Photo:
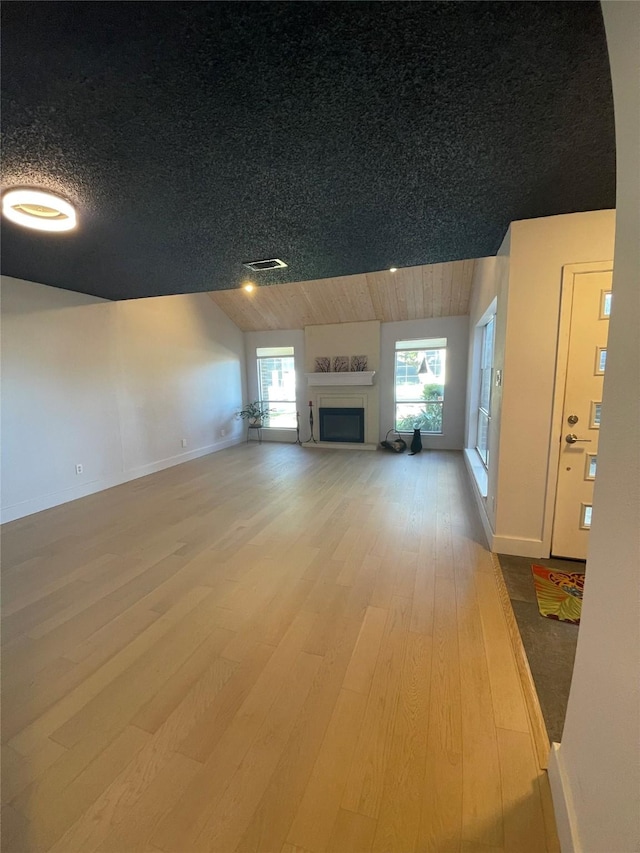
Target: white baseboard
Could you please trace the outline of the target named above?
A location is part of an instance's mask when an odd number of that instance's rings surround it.
[[[556,827],[562,853],[582,853],[582,848],[579,842],[571,792],[564,770],[560,744],[553,743],[549,757],[548,770],[548,775],[554,808],[556,823]]]
[[[164,459],[136,468],[116,473],[109,476],[88,482],[56,492],[38,496],[19,503],[4,507],[0,511],[0,523],[6,523],[113,487],[121,484],[227,448],[242,442],[242,438],[234,437],[213,444]]]
[[[287,443],[296,444],[296,433],[295,429],[280,429],[264,428],[262,431],[262,442]],[[249,442],[257,440],[256,436],[252,435]],[[247,438],[245,430],[244,438]]]

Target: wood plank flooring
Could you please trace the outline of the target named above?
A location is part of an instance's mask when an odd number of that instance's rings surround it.
[[[538,770],[525,704],[492,569],[468,491],[460,454],[429,451],[415,457],[306,449],[268,443],[236,447],[9,524],[2,529],[3,645],[3,852],[240,853],[488,852],[539,853],[558,850],[545,772]]]

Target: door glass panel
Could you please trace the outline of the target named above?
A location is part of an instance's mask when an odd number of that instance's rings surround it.
[[[601,308],[601,313],[600,315],[601,319],[609,318],[611,309],[611,303],[612,295],[611,291],[603,291],[602,295]]]
[[[593,454],[587,454],[586,459],[586,466],[585,479],[591,480],[595,479],[596,474],[597,462],[597,455]]]
[[[590,428],[599,428],[601,420],[601,410],[602,406],[601,402],[592,401],[591,406],[591,413]]]
[[[581,522],[580,526],[584,529],[588,529],[591,527],[592,515],[592,505],[582,504],[581,507]]]

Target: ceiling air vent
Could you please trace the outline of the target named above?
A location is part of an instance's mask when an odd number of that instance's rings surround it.
[[[272,259],[268,259],[249,262],[244,262],[243,265],[251,270],[255,272],[285,268],[289,265],[277,257]]]

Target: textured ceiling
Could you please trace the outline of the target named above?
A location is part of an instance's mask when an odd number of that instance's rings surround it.
[[[80,227],[65,235],[43,235],[3,221],[3,273],[114,299],[237,287],[248,276],[241,261],[277,256],[289,262],[288,270],[253,277],[262,284],[310,280],[495,254],[510,220],[614,206],[614,129],[608,60],[600,7],[596,2],[193,2],[10,2],[3,5],[2,65],[3,185],[33,185],[58,190],[78,206]]]
[[[210,297],[242,331],[260,331],[282,329],[302,329],[306,326],[376,320],[387,322],[464,315],[468,314],[475,260],[465,260],[403,268],[393,273],[389,270],[313,281],[282,284],[276,287],[263,287],[248,293],[241,289],[211,292]]]

